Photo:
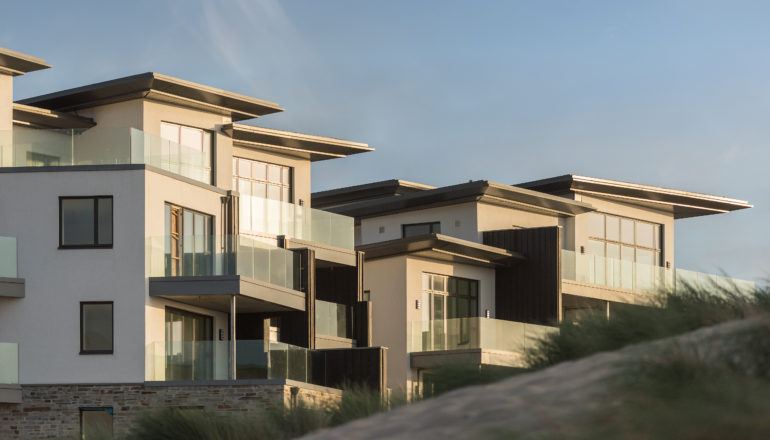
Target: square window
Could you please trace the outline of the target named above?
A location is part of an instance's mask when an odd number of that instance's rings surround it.
[[[113,241],[113,200],[111,196],[98,196],[94,197],[60,197],[60,237],[59,248],[85,248],[112,247]]]
[[[113,302],[80,302],[81,354],[113,354]]]
[[[113,407],[105,407],[101,408],[80,408],[81,437],[83,440],[100,439],[107,439],[113,437]]]

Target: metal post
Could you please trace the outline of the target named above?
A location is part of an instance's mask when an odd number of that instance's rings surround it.
[[[232,381],[237,379],[236,336],[236,296],[232,294],[230,301],[230,366],[229,377]]]

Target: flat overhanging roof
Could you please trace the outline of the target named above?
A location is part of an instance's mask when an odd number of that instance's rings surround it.
[[[424,190],[401,195],[397,195],[356,202],[327,208],[329,211],[354,217],[358,219],[411,210],[424,209],[430,207],[453,205],[472,201],[476,201],[553,216],[568,217],[595,210],[590,204],[580,202],[549,194],[483,180],[479,180],[456,185]]]
[[[242,124],[232,124],[222,127],[224,131],[232,136],[234,146],[270,151],[299,157],[314,161],[345,157],[349,155],[373,151],[367,144],[328,137],[272,129]]]
[[[561,176],[518,184],[519,187],[555,194],[564,195],[571,192],[615,200],[621,202],[639,205],[672,213],[676,219],[687,218],[734,211],[753,207],[747,201],[718,196],[653,186],[569,174]]]
[[[435,189],[434,186],[398,179],[391,179],[381,181],[328,190],[316,192],[312,193],[312,207],[321,209],[336,206],[347,203],[396,195],[402,195],[414,192]]]
[[[63,113],[47,109],[15,103],[13,105],[13,120],[15,124],[35,126],[49,128],[74,129],[79,129],[90,128],[97,125],[92,119],[78,116],[73,114]]]
[[[230,116],[235,121],[254,118],[284,110],[277,104],[272,102],[251,97],[153,72],[139,74],[83,86],[20,100],[18,103],[60,111],[71,111],[134,99],[145,98],[208,111]]]
[[[29,72],[50,68],[50,65],[40,58],[5,48],[0,48],[0,73],[16,76],[22,75]]]
[[[358,246],[357,251],[363,251],[366,260],[371,260],[401,255],[415,256],[444,261],[491,267],[508,264],[513,260],[521,260],[526,259],[521,254],[494,247],[441,234],[426,234]]]

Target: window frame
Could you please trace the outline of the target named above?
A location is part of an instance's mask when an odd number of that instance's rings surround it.
[[[406,234],[406,229],[409,227],[415,227],[428,225],[431,232],[427,234],[441,234],[441,221],[431,221],[429,222],[425,222],[402,224],[401,227],[401,238],[413,237],[423,235],[427,235],[425,234],[412,235],[408,236]],[[438,225],[438,231],[434,233],[434,226]]]
[[[80,315],[79,319],[80,335],[79,341],[80,347],[79,355],[95,355],[114,354],[115,329],[114,314],[114,301],[80,301]],[[111,350],[84,350],[83,343],[83,309],[85,305],[99,305],[101,304],[110,304],[111,306],[110,310],[111,314],[110,320],[112,329],[111,334]]]
[[[268,200],[275,200],[269,198],[269,189],[271,186],[279,188],[283,195],[283,189],[288,189],[288,200],[276,200],[281,202],[291,204],[295,203],[295,182],[296,172],[294,166],[234,155],[233,158],[232,176],[233,184],[232,191],[238,191],[240,180],[248,181],[252,185],[255,183],[264,184],[266,189],[266,195],[262,197],[251,195],[252,197],[261,198]],[[239,170],[240,160],[245,160],[251,163],[256,162],[266,165],[266,174],[265,179],[258,179],[251,176],[249,177],[241,176]],[[282,175],[284,169],[288,170],[288,183],[275,183],[269,179],[269,166],[278,166]]]
[[[58,249],[62,250],[69,249],[109,249],[113,248],[115,239],[114,232],[114,212],[115,204],[113,195],[97,195],[95,196],[59,196],[59,240]],[[94,212],[93,220],[94,231],[93,244],[87,244],[69,245],[63,244],[63,219],[62,215],[63,211],[63,204],[65,200],[87,200],[92,199]],[[99,244],[99,208],[98,201],[102,199],[111,199],[110,224],[112,238],[110,244]]]
[[[601,242],[604,249],[604,253],[603,257],[607,259],[607,245],[617,245],[621,249],[624,247],[634,249],[634,256],[633,263],[637,262],[636,254],[638,249],[652,252],[656,255],[655,266],[663,266],[664,256],[664,225],[659,223],[624,216],[600,211],[597,211],[590,214],[601,215],[603,218],[604,237],[598,237],[591,234],[590,232],[586,235],[587,239],[587,243],[591,241]],[[653,242],[655,237],[654,227],[658,227],[656,247],[650,247],[637,244],[636,236],[638,223],[653,225]],[[616,240],[607,238],[607,217],[614,217],[618,219],[619,224],[618,239]],[[622,229],[622,220],[627,220],[632,222],[632,227],[633,243],[623,242]]]

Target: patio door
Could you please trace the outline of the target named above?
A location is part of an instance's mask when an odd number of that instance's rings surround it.
[[[165,238],[166,272],[167,276],[190,276],[213,275],[213,254],[214,238],[212,234],[213,228],[213,216],[170,204],[165,204]]]
[[[165,328],[166,380],[213,380],[214,351],[213,342],[213,323],[211,317],[171,308],[166,308]]]

